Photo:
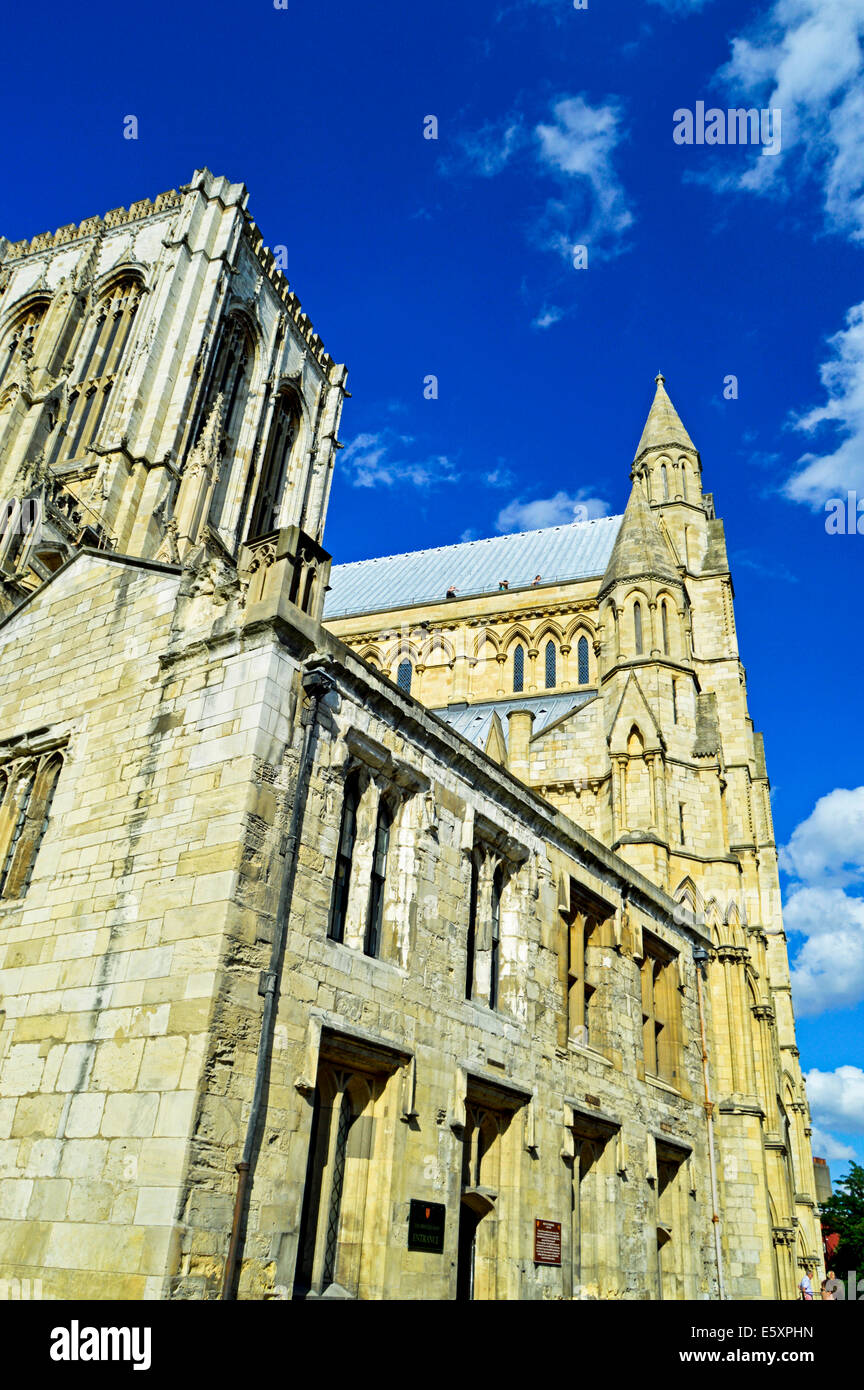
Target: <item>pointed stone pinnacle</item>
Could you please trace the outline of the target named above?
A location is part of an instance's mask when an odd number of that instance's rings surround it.
[[[647,449],[678,445],[697,453],[693,443],[665,389],[665,377],[659,372],[656,378],[656,392],[634,458],[635,463]]]

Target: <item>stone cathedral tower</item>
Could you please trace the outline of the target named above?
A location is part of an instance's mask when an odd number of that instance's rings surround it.
[[[237,554],[242,543],[292,527],[290,544],[304,548],[323,597],[326,559],[321,548],[346,371],[332,362],[247,211],[247,189],[201,169],[186,187],[15,244],[0,239],[0,493],[6,502],[0,530],[0,610],[8,611],[83,546],[174,563],[204,545],[214,557]]]
[[[248,214],[245,188],[201,169],[184,188],[0,249],[0,716],[0,1280],[39,1281],[44,1298],[677,1299],[793,1297],[801,1264],[821,1262],[806,1100],[798,1063],[764,754],[748,713],[722,525],[702,484],[700,458],[660,379],[637,451],[624,515],[332,568],[322,541],[347,374],[328,356]]]

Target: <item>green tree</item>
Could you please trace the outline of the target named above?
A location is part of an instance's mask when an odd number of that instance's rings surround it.
[[[831,1262],[835,1272],[850,1270],[856,1270],[864,1276],[864,1166],[852,1161],[847,1176],[837,1182],[835,1194],[822,1205],[821,1221],[825,1233],[836,1233],[839,1237],[839,1244]]]

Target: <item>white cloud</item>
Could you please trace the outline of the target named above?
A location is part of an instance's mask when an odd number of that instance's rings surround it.
[[[810,452],[798,460],[798,470],[788,481],[784,490],[790,500],[806,503],[821,511],[827,498],[839,495],[844,498],[849,489],[864,493],[864,302],[850,309],[846,316],[846,327],[829,339],[833,356],[820,366],[820,377],[828,398],[825,404],[811,410],[795,421],[796,428],[811,433],[827,425],[839,433],[839,442],[827,453]]]
[[[840,886],[864,879],[864,786],[853,789],[836,789],[818,800],[809,817],[795,828],[789,842],[781,851],[781,867],[809,885],[820,882]]]
[[[543,309],[535,318],[532,322],[532,326],[539,329],[545,329],[560,321],[564,315],[564,311],[556,306],[552,305]]]
[[[581,95],[559,99],[552,107],[553,122],[535,126],[539,161],[559,182],[559,196],[548,200],[537,233],[544,244],[571,260],[573,245],[587,245],[590,250],[608,254],[620,249],[620,240],[634,220],[612,159],[623,137],[621,109],[615,99],[594,107]]]
[[[511,470],[505,467],[500,466],[488,472],[483,477],[483,481],[486,486],[492,488],[501,488],[510,487],[514,480],[514,476]]]
[[[864,239],[864,152],[860,135],[864,96],[861,85],[864,68],[861,40],[864,30],[864,0],[777,0],[747,33],[733,38],[731,58],[718,74],[734,106],[753,104],[782,111],[782,150],[774,156],[756,155],[742,176],[725,173],[717,180],[719,186],[736,186],[773,197],[809,179],[821,186],[826,224],[833,230],[847,233],[854,239]]]
[[[489,121],[476,131],[462,134],[459,138],[463,161],[477,174],[483,177],[493,177],[504,169],[516,152],[525,145],[528,139],[522,116],[510,116],[498,121]]]
[[[864,1069],[850,1065],[842,1065],[830,1073],[814,1069],[805,1074],[806,1087],[812,1116],[817,1124],[835,1129],[847,1134],[864,1134]]]
[[[792,963],[791,981],[796,1012],[800,1017],[813,1017],[830,1010],[853,1008],[864,999],[864,901],[846,894],[842,889],[804,886],[790,893],[784,909],[784,918],[787,930],[801,934],[805,938]]]
[[[552,497],[525,501],[515,499],[502,509],[497,518],[496,528],[500,532],[540,529],[609,515],[609,505],[602,499],[588,495],[587,489],[581,489],[573,496],[561,490]]]
[[[510,114],[497,121],[488,121],[476,131],[464,133],[458,138],[458,157],[441,159],[439,167],[445,175],[465,171],[491,179],[519,161],[532,179],[553,180],[555,193],[547,198],[542,212],[529,227],[530,239],[542,248],[554,250],[571,262],[575,245],[586,245],[595,256],[612,256],[623,250],[623,236],[634,220],[613,161],[624,135],[620,105],[613,98],[594,106],[581,94],[561,97],[552,104],[548,119],[532,125],[522,113]],[[541,322],[545,314],[561,314],[554,307],[542,310],[535,322],[538,327],[548,327],[555,319]]]
[[[860,886],[864,875],[864,787],[852,789],[836,789],[818,801],[810,816],[795,829],[788,844],[780,848],[780,866],[797,880],[790,889],[784,909],[786,928],[804,938],[792,964],[792,986],[796,1009],[800,1016],[814,1016],[829,1010],[855,1007],[864,997],[864,899],[845,890]]]
[[[825,1159],[829,1162],[857,1160],[857,1154],[855,1149],[839,1140],[832,1134],[814,1125],[811,1134],[811,1148],[814,1155]]]
[[[409,460],[404,457],[404,449],[415,442],[410,436],[400,436],[386,429],[377,433],[361,433],[348,443],[341,455],[340,465],[347,473],[353,486],[362,488],[389,487],[405,484],[422,489],[429,489],[442,485],[456,482],[459,476],[453,463],[444,455],[433,456],[422,460]]]

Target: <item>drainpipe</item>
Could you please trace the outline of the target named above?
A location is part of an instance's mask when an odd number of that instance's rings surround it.
[[[713,1121],[713,1103],[710,1096],[708,1060],[702,982],[708,959],[708,953],[703,947],[698,946],[693,949],[696,966],[698,1008],[699,1012],[704,1090],[704,1106],[706,1115],[712,1210],[712,1221],[718,1284],[718,1296],[721,1301],[726,1299],[724,1280],[717,1187]]]
[[[301,721],[305,729],[289,832],[286,838],[284,870],[277,909],[269,969],[262,972],[259,990],[264,998],[253,1095],[242,1156],[236,1167],[238,1177],[229,1246],[220,1297],[223,1302],[235,1299],[234,1281],[241,1245],[241,1224],[253,1168],[256,1137],[270,1060],[277,1005],[277,988],[297,866],[297,852],[308,790],[308,781],[320,703],[333,686],[332,680],[320,667],[306,670],[302,683],[310,702],[303,711]]]

